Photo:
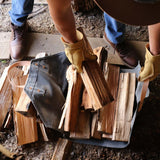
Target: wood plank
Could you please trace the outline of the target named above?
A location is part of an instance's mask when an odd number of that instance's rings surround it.
[[[69,155],[72,144],[72,142],[66,139],[59,138],[57,143],[54,149],[54,154],[53,152],[52,160],[67,160],[68,159],[68,155]]]
[[[20,97],[16,106],[14,109],[14,111],[18,112],[23,115],[25,116],[29,116],[30,117],[35,116],[36,112],[29,97],[27,97],[29,96],[25,93],[24,88],[21,93]],[[22,69],[23,73],[24,71],[23,76],[27,76],[26,79],[28,78],[28,74],[30,66],[31,65],[26,65],[22,67]]]
[[[101,139],[102,137],[102,133],[98,131],[98,123],[99,119],[100,111],[98,111],[92,114],[92,119],[91,132],[91,136],[97,139]],[[103,71],[103,69],[104,65],[107,60],[108,53],[107,52],[103,47],[98,47],[93,50],[94,54],[96,54],[98,58],[97,61],[102,71]]]
[[[135,94],[135,89],[136,77],[135,73],[121,73],[120,76],[119,90],[118,92],[117,105],[116,109],[114,126],[113,131],[113,136],[112,140],[121,141],[128,141],[130,136],[131,121],[132,119],[133,110]]]
[[[98,63],[102,71],[103,69],[103,65],[104,63],[107,59],[107,51],[102,47],[98,47],[93,50],[94,54],[98,57],[97,60]],[[82,98],[82,102],[81,106],[85,108],[86,109],[93,109],[92,102],[92,101],[87,92],[86,88],[85,87],[83,93]]]
[[[104,76],[99,65],[98,64],[96,60],[91,60],[93,61],[84,61],[82,64],[82,68],[83,72],[80,73],[81,76],[84,84],[86,88],[89,95],[93,102],[93,106],[94,110],[97,110],[101,108],[105,105],[113,100],[113,98],[111,94],[108,86],[104,78]],[[93,52],[92,48],[87,38],[84,33],[82,28],[77,29],[80,30],[83,35],[83,37],[87,50]]]
[[[20,114],[20,113],[14,111],[14,123],[17,139],[17,141],[18,145],[22,145],[34,142],[38,140],[37,127],[36,117],[25,117],[25,116]],[[22,92],[23,88],[17,88],[16,86],[12,86],[13,96],[13,109],[15,109],[15,108],[18,103],[20,96]],[[14,76],[14,81],[16,81],[16,84],[21,85],[25,83],[26,79],[21,78],[21,76],[19,76],[23,74],[23,71],[17,68],[12,68],[12,74],[16,72],[13,71],[17,70],[16,71],[17,76],[15,78]]]
[[[68,69],[66,73],[66,77],[69,85],[68,90],[68,92],[66,100],[65,106],[67,109],[65,117],[64,130],[65,131],[69,131],[74,132],[75,130],[76,125],[78,118],[79,111],[81,99],[82,93],[82,80],[80,76],[77,72],[77,70],[74,70],[72,66],[72,64]]]
[[[0,79],[0,128],[2,127],[5,122],[6,117],[9,110],[12,104],[12,89],[10,84],[7,78],[7,74],[8,68],[7,66],[4,70],[2,75]]]
[[[79,116],[76,127],[75,132],[70,132],[70,138],[83,139],[89,139],[90,137],[91,117],[91,113],[88,111],[81,110],[79,114]]]
[[[26,94],[24,90],[22,90],[22,92],[20,96],[19,100],[15,108],[15,111],[20,113],[24,115],[27,115],[28,113],[28,112],[30,105],[31,101],[27,94]]]
[[[99,119],[98,124],[98,131],[105,133],[112,134],[113,130],[114,118],[115,118],[116,102],[118,90],[119,78],[120,71],[120,67],[115,65],[113,65],[106,63],[104,68],[104,72],[105,78],[107,82],[110,87],[111,94],[113,95],[114,101],[108,104],[104,107],[100,109]]]
[[[113,98],[111,94],[108,86],[105,80],[101,70],[97,62],[95,61],[84,61],[82,66],[83,72],[81,73],[80,74],[82,78],[84,84],[86,88],[89,95],[93,102],[93,106],[94,110],[97,110],[101,108],[113,100]]]
[[[64,47],[60,40],[61,35],[57,35],[40,33],[28,33],[28,39],[27,39],[29,43],[28,44],[28,57],[34,57],[38,54],[36,53],[45,52],[48,54],[48,55],[58,53],[64,51]],[[0,59],[9,59],[10,50],[9,49],[9,43],[11,32],[0,32],[0,51],[1,49],[0,55]],[[149,42],[138,41],[128,41],[128,43],[129,43],[137,50],[138,54],[144,57],[145,52],[145,48],[144,45]],[[103,38],[99,38],[87,37],[88,40],[92,48],[96,48],[100,46],[105,47],[106,47],[107,43],[106,42]],[[107,48],[108,54],[108,62],[115,64],[114,60],[117,60],[117,56],[116,54],[112,54],[114,53],[111,48]],[[117,61],[116,63],[123,63]],[[112,59],[110,60],[109,61],[111,55]]]
[[[15,124],[16,128],[17,141],[18,145],[22,145],[30,143],[32,143],[38,140],[37,126],[36,117],[28,117],[24,116],[21,114],[17,112],[15,112],[14,115]]]

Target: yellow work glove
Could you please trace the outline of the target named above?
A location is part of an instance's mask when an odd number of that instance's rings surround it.
[[[78,40],[78,42],[72,44],[70,43],[66,43],[62,37],[61,39],[64,45],[65,49],[65,53],[71,63],[72,63],[79,73],[82,72],[82,62],[86,60],[95,60],[97,59],[96,55],[94,55],[92,51],[90,51],[87,47],[86,49],[86,45],[85,42],[83,38],[83,34],[79,31],[77,30],[76,32]]]
[[[151,81],[155,79],[158,75],[160,72],[160,55],[154,56],[150,53],[149,48],[149,43],[148,45],[147,43],[146,48],[145,63],[140,72],[139,79],[138,77],[139,81],[143,81],[149,79]]]

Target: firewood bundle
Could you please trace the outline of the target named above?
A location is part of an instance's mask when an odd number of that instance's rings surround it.
[[[23,87],[18,87],[20,86],[24,86],[28,76],[28,64],[26,67],[24,64],[23,68],[13,67],[10,73],[10,75],[11,79],[9,80],[7,76],[9,67],[6,67],[0,79],[0,114],[1,112],[0,121],[0,130],[2,130],[6,128],[9,128],[9,126],[13,118],[15,132],[16,134],[17,139],[17,143],[18,145],[22,145],[35,142],[38,140],[38,131],[37,129],[39,124],[39,127],[43,136],[44,140],[48,140],[45,130],[45,128],[42,122],[37,120],[37,114],[30,99],[26,93],[25,94]]]
[[[92,90],[94,87],[94,83],[98,83],[98,86],[101,86],[102,84],[98,76],[99,76],[98,71],[93,67],[97,67],[93,64],[89,64],[94,71],[94,77],[90,77],[87,81],[88,73],[83,72],[80,76],[72,66],[68,67],[67,76],[68,84],[69,84],[65,107],[63,113],[59,127],[59,129],[63,129],[64,131],[69,133],[69,137],[75,139],[88,139],[92,138],[101,139],[109,139],[115,141],[128,141],[130,136],[130,132],[133,110],[135,94],[136,77],[135,73],[120,73],[120,67],[115,65],[108,64],[107,62],[104,62],[104,59],[106,52],[104,48],[100,47],[93,51],[98,57],[98,63],[102,69],[106,84],[107,84],[107,88],[101,88],[101,90]],[[114,99],[112,102],[105,103],[105,105],[102,105],[103,103],[95,103],[96,99],[94,95],[94,91],[98,93],[103,97],[103,93],[105,96],[105,89],[109,90]],[[90,80],[93,83],[90,86]],[[86,66],[84,70],[88,70]],[[102,102],[103,101],[101,97]]]

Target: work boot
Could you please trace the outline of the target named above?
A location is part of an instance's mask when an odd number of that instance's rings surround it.
[[[121,43],[117,44],[112,43],[107,37],[105,33],[104,36],[104,37],[107,42],[108,42],[111,47],[113,47],[114,51],[116,51],[121,59],[123,60],[124,64],[125,65],[130,68],[135,68],[138,64],[138,57],[136,53],[136,51],[134,51],[132,47],[127,44],[126,43],[125,41]]]
[[[12,23],[11,24],[11,34],[10,49],[11,59],[15,61],[18,61],[23,59],[26,54],[26,41],[27,43],[26,38],[26,34],[28,30],[28,26],[26,22],[23,26],[20,26],[22,27],[17,26]]]

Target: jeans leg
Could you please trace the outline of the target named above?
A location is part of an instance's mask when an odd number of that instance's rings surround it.
[[[112,43],[116,44],[120,43],[124,40],[125,24],[123,24],[117,21],[113,18],[109,16],[109,15],[104,12],[105,28],[105,32],[107,36],[107,37]]]
[[[12,0],[12,8],[9,13],[11,20],[12,23],[17,26],[22,26],[25,22],[27,20],[27,16],[31,13],[33,8],[34,0]]]

